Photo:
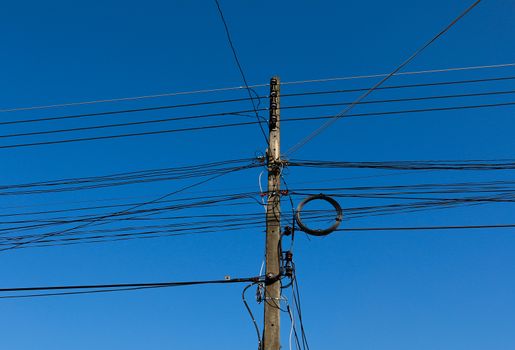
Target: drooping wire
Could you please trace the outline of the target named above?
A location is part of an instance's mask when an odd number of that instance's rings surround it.
[[[255,281],[244,288],[242,292],[242,300],[245,306],[246,310],[247,310],[255,328],[258,341],[258,350],[262,350],[261,334],[258,325],[245,297],[245,294],[248,289],[253,286],[257,284]]]
[[[297,279],[296,272],[293,281],[292,289],[293,301],[294,305],[297,311],[301,332],[301,336],[304,349],[310,350],[309,349],[309,345],[308,343],[303,321],[301,304],[300,295]]]

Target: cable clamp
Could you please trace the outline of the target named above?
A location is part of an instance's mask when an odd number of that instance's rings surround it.
[[[270,285],[276,282],[280,279],[281,275],[282,274],[273,275],[275,274],[269,273],[265,276],[265,285]]]

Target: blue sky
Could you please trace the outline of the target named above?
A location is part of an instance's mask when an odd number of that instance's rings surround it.
[[[310,239],[298,234],[295,255],[303,301],[304,322],[311,349],[342,348],[357,350],[453,350],[512,349],[515,345],[514,257],[515,237],[512,230],[473,231],[351,232]],[[0,104],[2,109],[242,85],[213,1],[99,1],[6,2],[0,15],[3,49],[0,55],[2,74]],[[221,2],[249,83],[266,84],[273,74],[285,81],[388,73],[469,5],[470,1],[394,2],[289,1]],[[128,293],[0,301],[1,348],[12,350],[45,349],[203,349],[208,346],[223,349],[255,348],[255,332],[241,301],[241,285],[166,289]],[[208,234],[97,244],[0,251],[1,287],[20,286],[214,279],[259,274],[264,244],[263,232],[253,228]],[[514,159],[513,106],[486,109],[354,118],[339,121],[295,154],[296,158],[360,161],[417,160]],[[2,185],[116,173],[253,157],[266,148],[257,126],[0,150]],[[513,48],[515,4],[508,0],[482,3],[405,69],[411,71],[515,62]],[[334,169],[330,170],[291,168],[286,172],[289,186],[311,182],[338,187],[510,180],[514,172],[413,172],[393,174],[387,171]],[[196,181],[184,180],[97,190],[26,196],[1,196],[2,213],[62,208],[89,203],[152,199]],[[356,219],[342,223],[350,227],[496,224],[513,222],[513,205],[508,203]],[[243,89],[231,92],[0,114],[1,121],[16,120],[247,96]],[[181,196],[258,191],[259,168],[232,174],[191,190]],[[377,99],[514,89],[510,81],[478,85],[373,93],[369,99]],[[514,68],[395,77],[390,84],[424,83],[514,75]],[[510,95],[387,106],[358,106],[355,113],[514,101]],[[364,79],[328,83],[284,86],[283,93],[367,87],[377,80]],[[283,150],[288,149],[322,122],[283,123]],[[2,126],[2,133],[37,131],[91,125],[85,120],[35,125]],[[340,106],[310,111],[283,110],[284,118],[338,113]],[[326,98],[283,98],[283,106],[307,103],[325,103]],[[179,111],[147,113],[144,118],[181,115]],[[230,208],[236,212],[263,211],[259,205]],[[287,347],[289,324],[284,314],[282,346]],[[211,113],[224,108],[198,107],[192,113]],[[123,132],[156,130],[163,126],[141,126]],[[129,115],[98,122],[131,121],[138,118]],[[331,101],[350,101],[358,95],[333,96]],[[341,203],[344,208],[366,203],[348,200]],[[76,136],[102,135],[101,131],[87,131]],[[251,303],[260,320],[262,305]],[[167,126],[172,128],[192,125],[187,121]],[[2,140],[2,145],[30,139]],[[215,120],[225,124],[231,116]],[[249,109],[244,101],[237,108]]]

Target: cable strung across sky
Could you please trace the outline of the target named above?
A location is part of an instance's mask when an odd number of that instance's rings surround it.
[[[24,147],[31,147],[47,145],[64,144],[77,142],[94,141],[131,137],[157,135],[171,133],[175,133],[227,128],[240,127],[258,124],[257,120],[249,122],[244,122],[213,125],[206,125],[191,127],[172,129],[163,129],[152,131],[127,133],[75,138],[69,139],[63,139],[15,144],[8,144],[0,145],[0,149],[10,149]],[[375,112],[351,114],[344,115],[342,118],[389,115],[432,112],[451,111],[470,109],[479,109],[505,107],[514,106],[515,102],[507,102],[486,104],[474,105],[465,105],[446,107],[440,107],[420,109],[414,109],[393,111]],[[298,122],[329,119],[333,119],[334,115],[326,116],[301,117],[295,118],[282,118],[280,122]],[[167,118],[166,120],[151,121],[151,123],[166,122],[171,120]],[[138,122],[138,124],[147,123],[147,122]]]
[[[296,152],[315,137],[333,124],[339,119],[347,115],[348,112],[352,110],[355,106],[367,97],[376,89],[383,85],[386,81],[399,72],[420,54],[428,48],[432,44],[451,29],[451,28],[481,2],[481,0],[477,0],[468,7],[432,38],[394,69],[391,73],[387,75],[368,90],[357,98],[357,99],[342,111],[326,122],[321,126],[301,140],[287,151],[286,154],[290,155]]]
[[[111,218],[115,218],[143,207],[157,203],[165,199],[214,180],[223,176],[252,167],[254,165],[245,165],[219,173],[207,178],[172,191],[151,200],[128,207],[119,211],[104,214],[88,221],[80,223],[79,225],[55,232],[51,232],[43,234],[40,237],[26,241],[20,242],[15,242],[10,246],[0,249],[0,252],[14,249],[18,249],[28,244],[36,243],[46,238],[57,236],[78,230],[91,225],[102,225],[108,222]]]
[[[227,277],[226,279],[218,280],[187,281],[181,282],[162,282],[140,283],[108,284],[82,285],[54,286],[28,287],[0,288],[0,299],[26,298],[31,297],[41,297],[65,295],[88,294],[107,292],[115,292],[159,288],[165,288],[191,286],[206,285],[225,284],[244,283],[264,281],[265,276],[255,276],[257,277],[237,278],[233,278]],[[70,292],[62,292],[31,294],[20,294],[2,295],[5,293],[37,292],[47,292],[49,291],[72,291]]]
[[[227,116],[227,115],[236,116],[241,116],[251,111],[249,110],[226,112],[192,116],[178,117],[169,117],[157,119],[134,121],[121,123],[97,125],[62,129],[46,130],[42,130],[19,133],[4,134],[0,134],[0,139],[16,137],[22,137],[64,133],[93,130],[143,125],[159,123],[172,122],[182,120],[191,120],[203,118]],[[473,97],[514,94],[515,90],[509,90],[505,91],[499,91],[475,93],[448,95],[443,95],[403,98],[380,100],[373,100],[360,102],[359,104],[381,104],[420,101],[469,97]],[[283,110],[327,107],[331,107],[351,104],[351,102],[339,102],[331,103],[298,105],[286,106],[282,107]],[[185,132],[190,129],[184,129]]]
[[[27,242],[22,248],[98,243],[203,234],[208,233],[237,231],[251,229],[258,229],[262,227],[264,218],[261,212],[231,213],[215,212],[211,213],[170,215],[171,211],[191,209],[201,205],[221,204],[226,209],[233,200],[235,205],[256,204],[258,193],[240,193],[214,196],[192,201],[188,198],[182,199],[183,204],[128,211],[109,219],[107,223],[126,222],[130,225],[99,229],[81,229],[56,235],[37,232],[44,227],[52,228],[58,225],[95,221],[98,216],[44,218],[36,221],[27,220],[5,221],[0,224],[6,226],[0,233],[0,246],[9,246],[14,243]],[[503,203],[515,203],[515,182],[505,181],[485,182],[382,186],[291,189],[289,195],[303,198],[307,195],[322,192],[336,198],[380,200],[382,204],[350,207],[344,207],[346,221],[364,217],[390,215],[423,211],[448,209],[460,206],[481,205]],[[311,222],[322,222],[333,215],[332,211],[306,210],[304,217]],[[15,234],[18,229],[28,229],[37,231],[27,234]],[[391,203],[383,203],[387,199]],[[36,243],[29,242],[38,239]]]
[[[293,159],[288,162],[288,166],[297,167],[326,168],[338,168],[357,169],[361,168],[370,169],[405,170],[493,170],[511,170],[515,169],[515,159],[499,160],[448,160],[420,161],[392,161],[370,162],[354,162],[342,161],[320,160],[301,160]]]
[[[234,87],[216,88],[174,92],[168,92],[155,94],[115,98],[110,98],[94,100],[45,105],[22,107],[17,107],[0,109],[0,113],[8,113],[26,111],[51,109],[84,106],[99,104],[114,103],[171,97],[192,95],[224,92],[241,90],[247,88],[242,86],[236,86]],[[394,76],[413,75],[418,75],[440,73],[466,71],[485,70],[515,67],[515,63],[502,63],[504,64],[481,65],[422,70],[418,71],[398,72]],[[295,85],[319,83],[338,81],[367,79],[387,76],[388,72],[381,74],[374,74],[355,76],[339,77],[291,81],[282,82],[282,85]],[[248,86],[251,88],[269,87],[268,83],[262,84],[254,84]]]
[[[235,170],[243,165],[253,167],[260,167],[252,158],[242,159],[230,160],[185,166],[181,167],[153,169],[87,177],[60,179],[29,183],[6,185],[0,185],[0,196],[5,195],[37,194],[58,192],[97,189],[99,188],[147,183],[149,182],[179,180],[215,175],[224,172]]]
[[[261,165],[252,158],[230,160],[172,168],[162,168],[87,177],[59,179],[28,183],[4,185],[0,185],[0,196],[38,194],[96,189],[108,187],[131,185],[153,182],[179,180],[213,175],[232,170],[244,165],[251,167],[260,167]],[[472,170],[476,171],[485,170],[510,170],[515,169],[515,159],[507,160],[446,160],[424,161],[392,161],[370,162],[355,162],[320,160],[305,160],[293,159],[287,162],[289,167],[323,168],[376,169],[399,170]]]
[[[0,121],[0,125],[26,124],[53,121],[60,121],[64,120],[102,117],[111,115],[116,116],[127,114],[185,108],[247,101],[250,98],[234,98],[236,99],[213,100],[190,103],[139,108],[116,110],[111,110],[99,112],[46,117]],[[512,75],[503,77],[498,77],[479,79],[473,79],[453,81],[444,81],[429,83],[410,84],[383,86],[376,89],[377,90],[406,89],[435,86],[457,85],[507,81],[515,79]],[[314,95],[334,94],[367,91],[370,87],[365,88],[347,89],[299,92],[299,93],[282,94],[281,97],[294,97]],[[237,115],[243,113],[253,112],[253,110],[241,110],[237,111],[233,111],[217,113],[179,117],[173,120],[183,120],[201,118],[205,118],[228,115],[232,114]],[[259,96],[255,98],[261,99],[268,98],[268,96]],[[258,109],[258,113],[267,109]]]

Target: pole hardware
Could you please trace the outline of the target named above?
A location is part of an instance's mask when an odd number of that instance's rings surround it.
[[[323,194],[319,194],[317,195],[313,195],[306,198],[300,202],[296,210],[295,217],[297,223],[300,229],[308,234],[316,236],[324,236],[329,234],[336,230],[339,226],[343,218],[343,212],[341,207],[337,201],[330,197]],[[302,222],[301,215],[302,210],[306,204],[315,200],[322,200],[327,202],[332,205],[335,210],[336,214],[335,222],[329,227],[325,229],[312,229],[308,227]]]

